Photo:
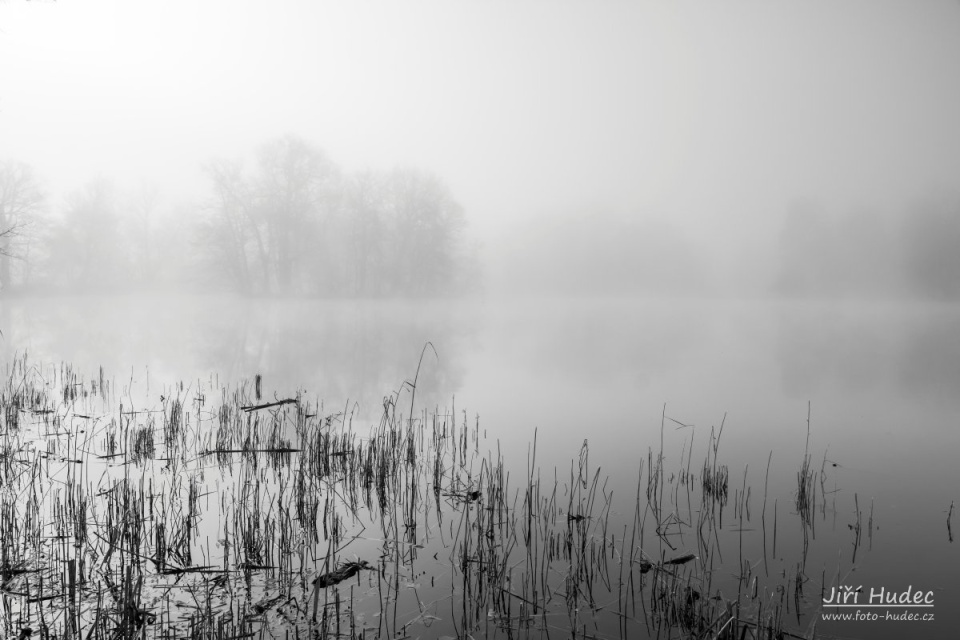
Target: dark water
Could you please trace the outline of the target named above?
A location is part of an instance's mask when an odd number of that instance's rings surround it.
[[[401,403],[410,403],[410,382],[416,377],[416,405],[455,407],[473,422],[478,415],[482,432],[522,469],[535,436],[539,466],[564,477],[586,438],[592,462],[610,476],[609,490],[633,503],[638,467],[662,448],[665,468],[700,470],[712,433],[724,425],[717,459],[729,467],[731,491],[748,489],[753,525],[740,535],[749,561],[769,574],[789,573],[801,559],[803,542],[794,507],[798,472],[807,450],[821,491],[815,533],[804,558],[811,600],[841,584],[864,588],[857,605],[869,604],[870,591],[933,591],[934,608],[866,607],[840,609],[809,607],[795,627],[846,637],[951,637],[958,624],[956,575],[960,558],[947,521],[952,503],[960,503],[960,429],[960,308],[954,305],[834,301],[613,300],[609,299],[367,302],[239,299],[224,297],[12,299],[0,302],[1,353],[4,366],[19,352],[42,364],[66,361],[92,377],[101,365],[115,385],[157,389],[181,380],[218,378],[227,383],[262,374],[265,387],[283,398],[301,388],[330,407],[351,407],[362,420],[377,421],[384,397],[398,391]],[[780,536],[775,556],[761,539],[757,516],[777,510]],[[877,621],[825,621],[821,614],[837,611],[882,613]],[[886,611],[935,613],[934,622],[883,620]],[[858,541],[853,527],[860,521],[864,532]],[[960,514],[949,522],[960,531]]]

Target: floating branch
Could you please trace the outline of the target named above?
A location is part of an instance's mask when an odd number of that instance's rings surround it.
[[[697,558],[694,554],[687,554],[685,555],[679,556],[663,562],[664,565],[680,565],[685,564]]]
[[[295,453],[303,451],[298,448],[280,447],[282,448],[241,449],[216,449],[203,452],[199,455],[204,456],[219,454],[248,453]]]
[[[273,402],[258,405],[242,406],[241,409],[246,412],[250,412],[262,409],[291,404],[295,404],[299,401],[293,398],[289,398]]]
[[[313,584],[320,588],[326,588],[340,583],[354,576],[362,569],[374,569],[365,561],[349,562],[342,565],[337,569],[331,572],[323,574],[314,579]]]

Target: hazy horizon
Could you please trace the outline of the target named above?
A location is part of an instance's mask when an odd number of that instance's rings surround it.
[[[0,0],[0,371],[0,529],[4,530],[1,626],[6,636],[117,638],[121,636],[314,637],[762,637],[953,638],[960,623],[953,523],[960,473],[960,1],[750,2],[746,1],[210,0]]]
[[[960,4],[950,1],[915,4],[876,2],[760,6],[749,2],[676,4],[472,3],[171,3],[134,5],[107,0],[82,4],[6,2],[0,8],[0,157],[33,165],[46,187],[51,210],[92,180],[107,179],[122,193],[155,188],[166,206],[200,207],[212,191],[201,167],[213,158],[251,158],[258,145],[291,132],[320,147],[347,172],[409,167],[436,175],[449,186],[485,256],[496,255],[500,242],[560,213],[608,214],[664,220],[710,261],[737,275],[775,258],[783,217],[799,201],[811,201],[840,216],[862,209],[888,214],[956,190],[960,152],[960,80],[955,61],[960,58]]]

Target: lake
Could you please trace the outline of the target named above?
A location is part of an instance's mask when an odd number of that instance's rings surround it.
[[[727,579],[737,571],[737,556],[774,584],[776,576],[805,575],[804,604],[790,626],[795,630],[862,638],[951,637],[960,622],[954,605],[960,593],[955,581],[960,555],[953,541],[953,504],[960,499],[960,306],[948,303],[832,300],[626,299],[613,298],[344,301],[196,296],[4,299],[0,302],[1,362],[8,368],[18,353],[45,366],[67,361],[84,378],[96,379],[101,366],[115,389],[130,389],[129,403],[149,403],[178,382],[231,386],[260,374],[269,399],[291,398],[298,392],[352,418],[355,432],[378,423],[386,397],[394,396],[398,409],[408,410],[415,380],[415,407],[450,411],[477,428],[487,448],[499,448],[509,473],[524,475],[536,441],[536,463],[543,475],[568,484],[587,440],[590,465],[602,469],[615,514],[628,514],[636,501],[638,469],[649,471],[661,452],[667,481],[689,471],[700,479],[708,453],[729,470],[728,526],[716,535],[726,559],[715,569]],[[795,497],[806,450],[817,496],[809,539],[799,522]],[[881,602],[878,590],[933,592],[934,607],[907,607]],[[698,548],[680,534],[675,538],[647,540],[650,555],[661,559]],[[935,620],[828,620],[833,613],[912,613],[935,613]],[[843,609],[819,601],[844,585],[863,588]],[[677,491],[670,504],[679,521],[695,512]],[[775,553],[769,547],[767,526],[775,509],[779,532]]]

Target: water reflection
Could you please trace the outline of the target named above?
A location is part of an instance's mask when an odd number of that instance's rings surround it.
[[[76,370],[95,374],[99,364],[118,380],[149,367],[151,378],[169,383],[218,373],[227,384],[262,373],[265,388],[284,392],[303,387],[333,413],[349,399],[364,402],[367,415],[377,418],[380,398],[414,375],[423,345],[432,341],[440,357],[426,356],[417,393],[418,404],[446,407],[455,393],[457,407],[482,414],[481,433],[503,451],[516,477],[525,477],[529,444],[538,428],[536,459],[548,476],[568,474],[584,440],[589,438],[591,457],[612,477],[608,488],[618,496],[636,496],[638,463],[652,469],[661,440],[660,410],[697,428],[666,427],[666,468],[699,474],[711,427],[728,415],[719,459],[730,471],[730,486],[753,491],[755,515],[760,491],[770,490],[769,518],[779,496],[778,558],[808,543],[783,523],[794,516],[787,500],[797,489],[797,466],[805,459],[807,402],[814,408],[810,448],[815,470],[827,470],[829,502],[819,501],[818,542],[810,547],[811,565],[824,563],[859,540],[853,526],[863,523],[867,551],[849,561],[864,585],[951,585],[943,569],[956,564],[958,548],[947,539],[946,511],[955,499],[958,402],[954,392],[960,382],[960,311],[956,306],[753,301],[519,300],[474,305],[448,302],[334,302],[318,300],[249,300],[222,298],[5,300],[0,306],[2,362],[9,363],[15,351],[27,350],[34,361],[74,363]],[[869,521],[875,507],[877,526],[871,539]]]
[[[955,391],[960,385],[960,313],[953,305],[928,305],[909,307],[876,304],[870,305],[787,305],[779,311],[779,331],[777,349],[785,395],[798,398],[810,398],[827,391],[861,395],[869,394],[906,401],[927,401],[959,403]]]
[[[901,358],[900,377],[899,381],[902,386],[920,395],[932,395],[939,401],[959,402],[957,392],[960,387],[960,317],[954,308],[948,315],[928,318],[918,323],[914,330],[907,338]]]
[[[688,302],[639,300],[627,298],[565,299],[559,298],[516,301],[492,311],[493,326],[488,327],[489,348],[511,353],[514,364],[523,367],[532,377],[564,377],[574,387],[585,385],[607,385],[626,378],[642,385],[674,368],[687,353],[700,347],[710,328]]]
[[[481,382],[509,376],[531,401],[549,402],[539,391],[604,389],[655,393],[657,404],[674,398],[680,389],[719,390],[729,403],[738,401],[738,388],[771,391],[765,372],[778,371],[783,399],[794,400],[841,394],[960,404],[960,309],[953,305],[915,305],[831,303],[710,303],[691,301],[642,301],[617,299],[517,300],[502,303],[343,301],[289,299],[255,300],[232,297],[130,297],[7,299],[0,304],[0,354],[7,363],[20,351],[46,362],[72,362],[79,371],[96,372],[100,365],[112,376],[139,375],[147,367],[152,378],[168,382],[216,373],[234,381],[261,373],[268,387],[287,392],[301,387],[332,402],[352,399],[375,403],[415,374],[423,345],[431,341],[440,358],[428,351],[421,373],[420,399],[441,405],[462,390],[468,373]]]
[[[415,375],[424,345],[429,341],[436,347],[436,357],[430,349],[424,357],[417,397],[429,406],[444,403],[464,384],[463,347],[476,328],[470,308],[433,303],[302,300],[256,300],[227,297],[170,297],[150,298],[133,296],[113,298],[87,297],[4,301],[0,318],[5,336],[2,345],[3,361],[10,362],[17,351],[47,363],[65,361],[92,375],[101,365],[111,376],[140,375],[148,368],[150,377],[167,384],[217,374],[233,381],[262,374],[266,387],[285,393],[303,389],[330,402],[363,401],[374,404],[369,410],[380,411],[379,400]]]

